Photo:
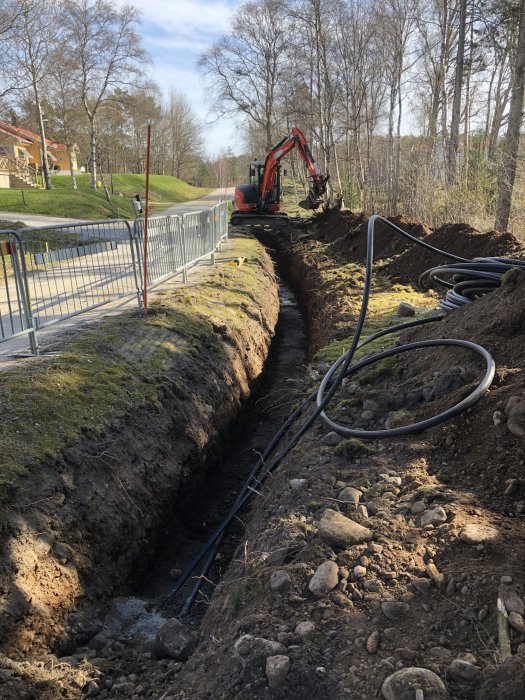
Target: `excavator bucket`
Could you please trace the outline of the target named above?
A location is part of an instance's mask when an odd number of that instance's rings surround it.
[[[307,197],[303,200],[298,203],[300,207],[306,210],[311,210],[316,209],[321,205],[323,200],[321,198],[317,197],[310,192]]]

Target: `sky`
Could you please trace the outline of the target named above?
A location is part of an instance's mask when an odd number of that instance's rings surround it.
[[[185,94],[193,110],[204,124],[204,143],[207,154],[213,156],[229,147],[237,154],[243,149],[236,132],[239,126],[234,119],[225,118],[210,124],[217,118],[209,111],[210,99],[205,93],[206,83],[197,66],[200,55],[230,29],[230,20],[235,9],[243,0],[131,0],[132,4],[142,11],[142,23],[140,29],[143,34],[143,43],[153,60],[151,75],[166,96],[172,86]],[[125,0],[118,0],[121,5],[127,4]]]

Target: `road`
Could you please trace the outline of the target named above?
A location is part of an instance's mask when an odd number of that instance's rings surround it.
[[[63,225],[67,243],[60,247],[63,257],[59,260],[51,258],[42,245],[42,253],[27,253],[25,257],[33,312],[39,326],[50,324],[66,315],[82,313],[60,323],[58,327],[39,330],[39,342],[45,336],[59,333],[65,327],[85,323],[87,315],[95,320],[108,310],[107,304],[119,313],[126,306],[136,306],[136,287],[135,274],[143,274],[134,268],[127,226],[116,222],[101,224],[94,221],[85,222],[81,228],[76,228],[80,220],[35,215],[29,216],[0,212],[0,219],[16,221],[23,217],[25,223],[46,228]],[[10,257],[1,255],[5,263],[4,275],[0,269],[0,342],[0,356],[27,350],[28,336],[10,337],[21,330],[22,312],[14,277],[10,271]],[[171,207],[155,216],[180,215],[210,208],[230,196],[234,188],[216,190],[203,198]],[[165,232],[162,224],[158,231],[151,229],[151,264],[159,274],[180,265],[181,261],[174,258],[179,254],[173,249],[169,260],[163,258]],[[94,250],[86,239],[104,242],[101,250]],[[104,304],[103,308],[85,312],[81,311],[97,304]],[[118,300],[114,299],[119,295],[130,295]],[[199,243],[206,239],[198,238]]]

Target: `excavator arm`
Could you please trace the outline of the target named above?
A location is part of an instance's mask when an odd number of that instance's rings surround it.
[[[267,205],[273,189],[276,184],[278,168],[281,159],[295,148],[308,170],[310,182],[310,189],[306,198],[299,203],[303,209],[317,209],[322,203],[322,198],[326,191],[326,186],[329,176],[324,176],[320,173],[304,135],[299,128],[294,127],[289,135],[285,137],[268,153],[265,162],[261,184],[261,208],[264,209]]]

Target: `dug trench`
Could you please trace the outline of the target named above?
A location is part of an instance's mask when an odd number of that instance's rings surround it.
[[[193,617],[175,629],[171,652],[151,640],[163,620],[142,601],[153,593],[152,580],[164,582],[155,594],[165,593],[170,567],[173,576],[198,545],[184,536],[182,551],[161,555],[162,563],[133,598],[118,598],[101,629],[99,616],[112,594],[131,591],[122,583],[149,550],[146,537],[135,548],[134,532],[118,532],[110,538],[133,549],[134,558],[105,562],[109,571],[98,573],[102,586],[89,614],[77,622],[87,644],[65,657],[47,654],[27,662],[11,659],[4,658],[0,697],[72,697],[185,699],[194,698],[385,698],[389,700],[428,698],[516,700],[524,695],[523,557],[524,533],[524,372],[525,281],[512,274],[499,290],[424,330],[412,331],[409,337],[466,337],[481,343],[494,355],[498,369],[492,390],[469,411],[424,433],[380,442],[342,440],[317,422],[257,492],[223,555],[236,546],[231,562],[218,582],[219,559]],[[303,384],[304,394],[314,389],[333,360],[349,345],[362,290],[365,220],[348,212],[331,212],[303,230],[290,230],[265,241],[276,251],[307,312],[309,364]],[[408,423],[457,401],[476,383],[480,368],[471,355],[438,351],[381,364],[345,383],[329,414],[361,428]],[[389,238],[378,246],[379,261],[365,334],[395,321],[400,305],[422,315],[436,307],[436,293],[413,288],[423,259]],[[517,239],[460,228],[432,231],[419,222],[401,217],[398,223],[438,244],[448,236],[457,254],[524,254]],[[142,504],[136,482],[130,490],[129,474],[116,472],[126,490],[114,489],[130,511],[139,504],[136,520],[142,520],[157,503]],[[193,522],[202,527],[201,512],[209,507],[207,494],[197,488],[191,495]],[[151,462],[147,449],[140,452],[145,429],[135,423],[126,440],[134,440],[144,469]],[[255,304],[267,304],[270,292],[255,294]],[[99,439],[93,442],[102,458],[106,443]],[[155,493],[159,503],[164,502],[164,482]],[[112,534],[112,511],[103,525]],[[163,447],[174,451],[172,439]],[[40,637],[42,652],[49,649]]]

